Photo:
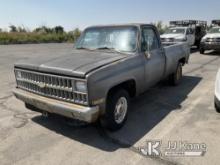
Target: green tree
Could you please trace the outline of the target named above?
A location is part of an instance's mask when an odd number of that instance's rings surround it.
[[[61,26],[55,26],[53,29],[54,32],[58,34],[63,34],[64,32],[64,28]]]
[[[10,25],[9,28],[10,28],[10,32],[17,32],[18,31],[16,26],[12,25]]]
[[[73,30],[74,41],[75,41],[80,37],[81,33],[82,32],[78,29],[80,28],[77,28]]]
[[[81,30],[80,32],[79,28],[78,28],[74,29],[74,30],[69,32],[68,34],[68,38],[69,42],[75,42],[79,37],[81,34]]]
[[[42,33],[52,33],[53,31],[54,30],[50,28],[45,26],[42,26],[37,28],[33,31],[35,32]]]
[[[163,24],[163,22],[161,21],[156,22],[158,23],[150,23],[156,26],[160,34],[163,34],[168,28],[168,26]]]
[[[28,31],[23,27],[19,26],[18,28],[17,26],[17,31],[20,32],[26,33]]]

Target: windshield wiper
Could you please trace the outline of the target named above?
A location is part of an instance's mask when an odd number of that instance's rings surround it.
[[[120,51],[115,49],[115,48],[108,47],[104,46],[106,47],[100,47],[96,49],[99,50],[109,50],[119,53],[123,53]]]
[[[88,48],[84,47],[76,47],[76,49],[81,49],[88,50],[92,51],[93,49]]]

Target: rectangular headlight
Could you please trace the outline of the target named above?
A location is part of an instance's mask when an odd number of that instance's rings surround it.
[[[16,79],[22,78],[22,76],[21,71],[17,70],[15,70],[15,75]]]
[[[75,81],[75,88],[77,92],[87,93],[87,87],[86,82],[82,81],[77,81],[79,80]]]

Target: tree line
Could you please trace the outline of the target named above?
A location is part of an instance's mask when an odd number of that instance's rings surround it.
[[[4,31],[4,30],[0,28],[0,44],[18,44],[37,43],[61,43],[65,42],[74,43],[78,38],[81,34],[81,30],[78,28],[76,28],[71,31],[66,32],[64,28],[61,26],[57,26],[50,28],[52,27],[42,26],[38,27],[32,30],[28,30],[30,29],[23,27],[25,26],[20,26],[10,25],[9,27],[9,31]],[[162,21],[160,21],[156,23],[151,23],[153,24],[157,27],[159,32],[162,34],[168,29],[168,26],[164,25]]]
[[[79,28],[76,28],[71,31],[66,32],[62,26],[57,26],[50,28],[52,27],[42,26],[38,27],[33,30],[32,31],[22,26],[9,25],[9,31],[4,31],[4,30],[0,28],[0,44],[18,44],[37,43],[57,43],[68,42],[72,43],[76,41],[79,36],[80,36],[81,32]]]

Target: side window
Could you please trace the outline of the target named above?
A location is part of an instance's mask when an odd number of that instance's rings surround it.
[[[151,51],[159,48],[159,42],[157,36],[155,32],[152,28],[143,28],[142,31],[142,50],[145,51]]]
[[[187,35],[190,35],[194,33],[194,30],[192,28],[188,28],[187,31]]]

